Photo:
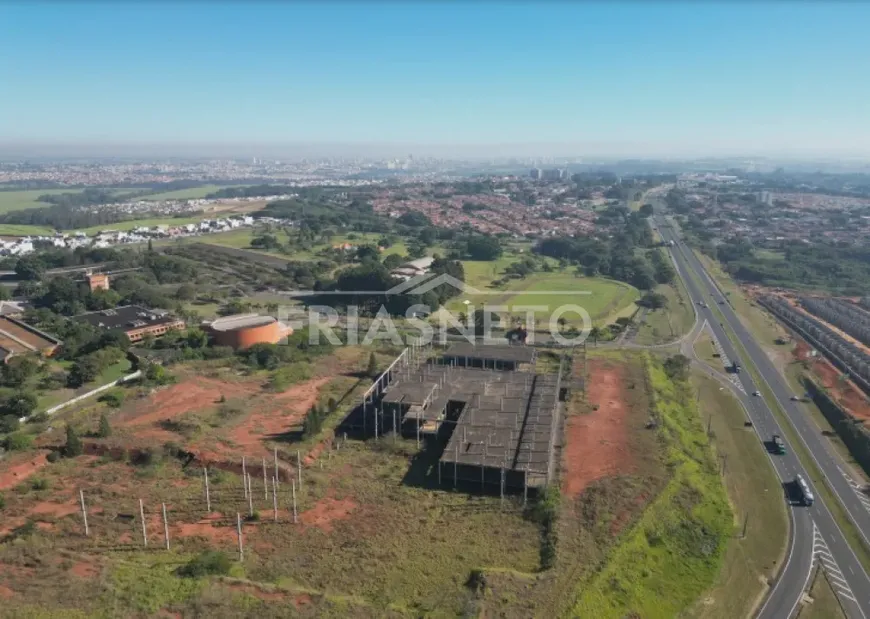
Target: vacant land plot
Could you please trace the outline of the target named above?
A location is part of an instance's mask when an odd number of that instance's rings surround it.
[[[578,591],[582,591],[591,577],[607,564],[610,555],[632,529],[637,520],[666,483],[667,476],[656,432],[648,428],[650,395],[647,389],[643,361],[639,355],[592,351],[587,373],[590,389],[585,398],[573,398],[566,413],[565,437],[562,452],[562,496],[557,529],[556,566],[542,574],[523,574],[486,571],[487,590],[481,604],[482,615],[517,618],[534,616],[541,617],[576,616],[571,610]],[[622,454],[622,460],[612,457],[611,452]]]
[[[322,443],[294,436],[294,417],[317,398],[358,399],[355,384],[369,385],[371,380],[338,374],[363,367],[369,351],[345,348],[316,363],[315,377],[276,394],[263,389],[254,377],[210,376],[207,366],[200,367],[197,379],[187,379],[135,401],[111,416],[113,434],[110,439],[85,438],[86,455],[49,463],[42,452],[4,462],[2,477],[6,499],[0,536],[9,543],[0,544],[2,594],[17,612],[71,616],[188,616],[204,612],[209,616],[285,616],[291,603],[293,616],[458,616],[475,603],[473,590],[466,585],[476,570],[534,573],[540,565],[540,526],[523,517],[520,498],[477,497],[431,488],[431,467],[438,455],[392,436],[368,443],[348,441]],[[237,557],[236,513],[243,515],[244,562],[233,563],[227,580],[183,578],[175,570],[202,551],[215,550]],[[277,498],[263,481],[262,459],[272,475],[272,446],[278,446],[281,475]],[[241,452],[248,454],[253,517],[239,476]],[[296,493],[298,522],[294,524],[295,451],[308,454]],[[78,490],[86,496],[90,536],[84,536]],[[210,512],[205,503],[202,463],[209,463]],[[162,504],[168,513],[169,550],[165,549]],[[146,549],[138,499],[144,502]]]
[[[566,497],[573,498],[578,496],[592,483],[600,479],[631,472],[633,465],[629,446],[627,420],[630,406],[627,400],[626,381],[627,370],[624,365],[593,360],[589,363],[588,372],[592,379],[588,388],[588,400],[593,410],[583,415],[573,415],[567,421],[565,433],[563,492]]]
[[[677,616],[711,585],[719,572],[728,539],[733,532],[734,524],[713,452],[705,437],[704,430],[688,384],[670,381],[659,363],[649,362],[649,381],[654,399],[654,408],[667,463],[672,475],[664,488],[644,512],[638,523],[613,551],[604,567],[588,583],[578,587],[578,598],[573,610],[574,616],[604,618],[643,617],[664,619]]]

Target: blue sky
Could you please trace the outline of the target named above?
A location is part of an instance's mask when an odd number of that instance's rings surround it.
[[[190,2],[0,3],[0,141],[50,143],[388,143],[464,145],[568,144],[582,152],[610,150],[629,153],[810,152],[867,153],[870,149],[870,35],[870,3],[755,3],[619,2],[500,3],[492,1],[305,3]]]

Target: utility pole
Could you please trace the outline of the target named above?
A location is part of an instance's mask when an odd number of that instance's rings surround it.
[[[239,557],[239,561],[242,562],[244,557],[243,552],[243,544],[240,514],[237,511],[237,531],[238,539]]]
[[[246,460],[244,455],[242,461],[242,474],[244,490],[245,498],[248,499],[248,479],[246,469]]]
[[[162,509],[164,526],[165,544],[166,550],[170,549],[169,531],[168,524],[166,507],[165,503],[162,503]]]
[[[84,496],[83,494],[83,490],[80,489],[80,497],[82,513],[85,532],[85,536],[89,536],[89,527],[87,519],[87,514]]]
[[[208,474],[207,467],[204,467],[203,470],[204,476],[205,490],[205,494],[207,506],[207,512],[211,514],[210,499],[209,485],[208,478]]]
[[[142,528],[143,546],[147,548],[147,541],[146,524],[144,516],[144,508],[142,499],[140,497],[139,501],[140,513],[140,517]]]

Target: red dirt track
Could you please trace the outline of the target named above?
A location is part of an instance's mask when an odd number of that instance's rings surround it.
[[[625,388],[625,371],[622,366],[600,361],[589,361],[588,400],[592,405],[597,405],[598,409],[586,414],[573,415],[567,419],[564,458],[565,472],[562,491],[571,498],[580,495],[587,486],[596,480],[630,471],[632,466],[626,431],[626,419],[629,407],[623,397]]]

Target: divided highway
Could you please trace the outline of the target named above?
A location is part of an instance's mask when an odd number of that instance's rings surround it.
[[[822,563],[845,611],[852,619],[870,619],[870,579],[791,447],[775,416],[762,397],[750,395],[759,390],[750,374],[745,371],[736,375],[742,392],[740,399],[761,441],[769,441],[773,434],[779,434],[787,444],[787,454],[770,456],[779,478],[785,483],[793,481],[798,473],[802,475],[815,495],[815,501],[811,507],[795,506],[789,509],[792,526],[789,548],[779,578],[757,616],[766,619],[782,619],[794,616],[815,564]],[[791,424],[827,479],[831,488],[863,536],[870,534],[870,512],[863,505],[856,491],[844,474],[837,457],[828,450],[817,427],[791,398],[794,394],[760,346],[742,324],[731,306],[726,302],[720,304],[724,297],[693,252],[684,247],[661,216],[656,214],[655,224],[665,241],[675,241],[670,252],[701,319],[706,319],[728,358],[736,361],[746,368],[753,365],[787,414]],[[737,353],[719,317],[714,310],[718,307],[750,358]],[[784,491],[771,496],[770,500],[787,500]]]

